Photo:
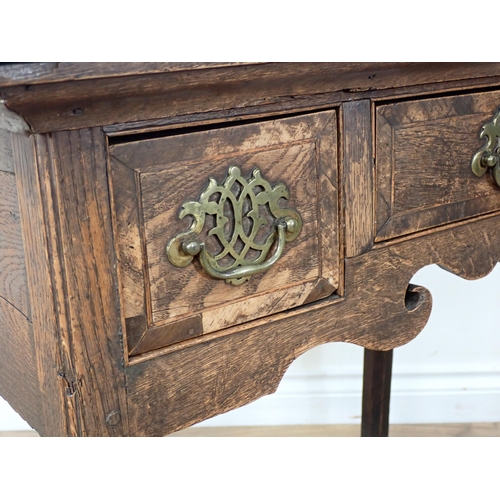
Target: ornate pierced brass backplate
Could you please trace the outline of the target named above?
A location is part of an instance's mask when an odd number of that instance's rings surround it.
[[[187,267],[196,255],[205,271],[213,278],[224,279],[230,284],[239,285],[248,280],[253,275],[267,270],[281,257],[286,242],[291,242],[299,235],[302,225],[301,217],[295,210],[278,207],[279,199],[289,199],[288,190],[282,182],[273,187],[263,178],[259,169],[254,169],[249,180],[244,179],[238,166],[231,166],[228,171],[227,177],[221,186],[211,177],[208,186],[200,196],[199,201],[188,201],[183,204],[179,217],[191,216],[194,220],[188,231],[179,234],[170,240],[166,250],[168,258],[172,264],[178,267]],[[216,237],[221,250],[214,255],[208,251],[206,243],[199,238],[205,227],[207,215],[215,216],[215,225],[208,230],[207,237]],[[264,206],[272,217],[272,222],[262,214]],[[268,255],[276,240],[271,257]],[[256,258],[247,258],[251,253]]]
[[[475,175],[480,176],[484,175],[489,168],[492,168],[493,176],[498,186],[500,186],[500,148],[497,141],[500,139],[500,107],[496,113],[492,121],[483,125],[480,132],[480,138],[486,138],[486,143],[474,156],[472,162],[472,169]]]

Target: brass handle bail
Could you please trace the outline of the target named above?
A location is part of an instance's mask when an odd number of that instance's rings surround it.
[[[194,219],[189,230],[176,236],[170,240],[166,249],[169,262],[178,267],[186,267],[197,255],[203,268],[210,277],[222,279],[233,285],[239,285],[250,279],[252,275],[263,272],[271,268],[282,256],[286,242],[293,241],[301,231],[302,223],[300,215],[294,209],[285,209],[278,206],[279,199],[290,197],[284,184],[280,183],[273,187],[262,176],[259,169],[255,168],[249,181],[243,177],[239,168],[234,166],[229,168],[227,177],[221,186],[214,179],[210,179],[207,189],[202,193],[198,202],[188,201],[184,203],[179,218],[189,215]],[[199,237],[204,228],[206,215],[215,215],[216,225],[208,231],[207,235],[217,238],[223,250],[213,256],[207,249],[205,242],[200,241]],[[271,231],[263,243],[256,242],[256,238],[261,229],[270,226]],[[265,205],[275,221],[270,225],[268,218],[261,216],[260,207]],[[232,234],[226,234],[226,228],[229,218],[233,218]],[[243,228],[243,218],[251,219],[251,230]],[[259,255],[252,260],[245,258],[250,251]],[[229,264],[221,259],[229,257],[234,261]],[[269,257],[270,250],[276,241],[274,253]],[[231,188],[236,184],[240,186],[234,193]],[[233,207],[230,214],[227,210],[227,206]],[[218,201],[213,200],[218,197]]]
[[[500,138],[500,106],[491,122],[485,123],[482,127],[479,136],[482,138],[487,139],[485,145],[474,154],[472,161],[472,170],[475,175],[479,177],[483,176],[488,169],[492,169],[493,177],[498,186],[500,186],[500,147],[498,147],[498,141]]]

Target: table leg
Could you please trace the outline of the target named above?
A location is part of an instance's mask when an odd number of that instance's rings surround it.
[[[362,416],[361,437],[387,437],[389,429],[389,412],[393,351],[376,351],[365,349],[364,354],[363,390],[362,403]]]

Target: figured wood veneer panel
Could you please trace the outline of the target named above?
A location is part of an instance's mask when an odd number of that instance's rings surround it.
[[[122,293],[125,317],[132,330],[128,333],[130,354],[142,352],[146,345],[161,347],[161,334],[166,345],[180,338],[174,330],[174,323],[193,317],[201,317],[202,332],[195,328],[192,336],[208,333],[283,310],[330,295],[338,287],[339,267],[337,200],[337,143],[336,112],[329,111],[314,114],[168,137],[114,145],[110,147],[112,188],[113,192]],[[292,207],[300,213],[303,221],[302,231],[296,240],[285,245],[284,255],[267,272],[256,275],[243,285],[234,286],[208,276],[196,260],[186,268],[177,268],[168,261],[165,250],[168,242],[177,234],[186,230],[191,224],[190,218],[179,220],[178,215],[184,202],[197,200],[212,177],[222,184],[230,166],[238,166],[247,179],[255,167],[272,186],[282,181],[288,188],[290,199],[281,201],[279,205]],[[144,324],[151,329],[152,343],[147,339]]]
[[[318,236],[317,205],[318,195],[316,178],[315,147],[314,142],[274,150],[204,162],[196,165],[183,166],[174,164],[170,169],[158,173],[144,174],[142,178],[142,195],[145,224],[153,317],[154,322],[200,311],[236,301],[318,277]],[[263,175],[273,185],[284,179],[290,192],[290,199],[288,204],[299,212],[303,221],[302,234],[293,242],[285,245],[285,250],[282,256],[269,271],[253,277],[248,282],[238,286],[228,285],[225,281],[209,278],[197,264],[184,268],[177,268],[166,262],[165,251],[168,241],[178,233],[186,230],[190,224],[189,220],[179,221],[178,214],[184,200],[195,200],[206,187],[209,177],[215,177],[220,184],[224,179],[228,168],[237,164],[248,179],[253,168],[260,168]],[[240,314],[248,315],[248,309],[244,307]],[[196,182],[191,172],[196,172]]]
[[[376,242],[493,211],[500,210],[500,189],[489,174],[478,179],[471,170],[471,157],[484,144],[479,138],[479,132],[483,124],[491,119],[500,103],[500,91],[405,102],[378,106],[376,121],[377,125],[376,168],[377,175]]]

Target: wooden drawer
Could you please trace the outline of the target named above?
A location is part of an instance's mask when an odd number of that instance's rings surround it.
[[[500,91],[408,101],[376,106],[376,241],[382,241],[460,220],[500,210],[500,189],[490,174],[477,178],[471,170],[471,158],[485,143],[478,137],[483,124],[492,120],[500,103]]]
[[[45,436],[161,436],[245,405],[275,391],[294,359],[326,342],[348,342],[367,348],[365,370],[367,401],[383,401],[391,380],[376,369],[383,354],[414,339],[428,321],[432,304],[430,291],[411,282],[418,270],[435,263],[465,279],[478,279],[489,273],[500,260],[500,191],[489,174],[479,178],[471,172],[471,159],[484,144],[478,136],[482,126],[491,121],[500,102],[500,64],[426,63],[214,63],[38,63],[0,65],[0,392],[30,425]],[[208,236],[214,225],[225,234],[244,234],[271,252],[261,260],[267,267],[237,286],[212,276],[199,258],[209,251],[214,259],[220,247]],[[171,253],[179,234],[187,233],[201,238],[183,241],[182,249],[197,255],[182,268]],[[363,407],[363,434],[375,422],[379,434],[386,424],[387,404],[374,413]],[[222,196],[238,196],[251,185],[260,187],[242,203],[221,203]],[[208,190],[233,180],[240,184],[236,193],[227,185],[214,200]],[[500,162],[491,150],[485,157],[500,181]],[[201,225],[192,226],[200,217],[200,207],[208,214]],[[253,234],[261,219],[266,232]],[[253,183],[259,174],[268,184]],[[236,212],[243,218],[234,225]]]
[[[331,295],[338,288],[339,264],[337,181],[337,118],[335,110],[207,130],[179,132],[173,135],[121,143],[110,144],[110,167],[122,304],[125,320],[129,355],[136,355],[282,311]],[[194,219],[189,215],[180,220],[179,213],[198,200],[207,187],[211,177],[220,187],[231,173],[240,172],[242,177],[231,188],[236,199],[244,184],[252,179],[254,168],[273,188],[281,183],[285,185],[289,196],[283,195],[278,204],[280,208],[295,210],[302,219],[302,231],[293,241],[285,243],[283,253],[273,266],[236,286],[223,280],[211,277],[200,264],[198,257],[184,267],[177,267],[170,262],[166,250],[173,238],[189,229]],[[200,238],[205,239],[207,252],[213,256],[222,251],[220,240],[207,232],[218,224],[214,215],[207,215]],[[274,217],[268,205],[259,205],[259,215],[268,221],[254,239],[262,244],[269,237]],[[229,241],[234,234],[235,207],[226,201],[223,208],[227,222],[222,230]],[[252,227],[249,212],[254,206],[249,198],[243,205],[243,223],[245,234],[249,234]],[[277,250],[277,237],[268,253],[272,256]],[[240,241],[233,248],[242,253],[245,244]],[[260,254],[255,252],[248,260],[256,259]]]

